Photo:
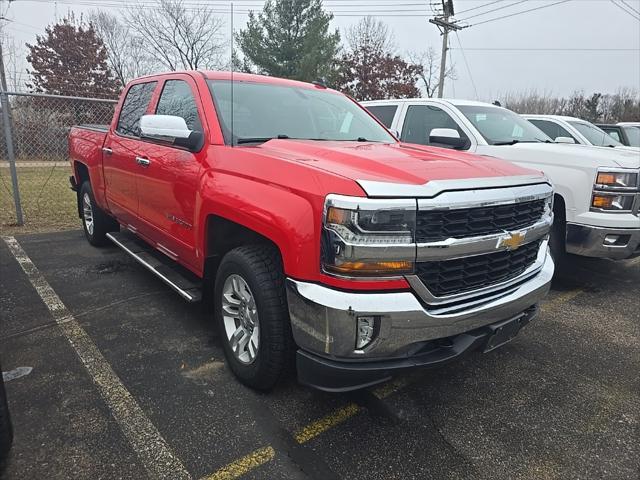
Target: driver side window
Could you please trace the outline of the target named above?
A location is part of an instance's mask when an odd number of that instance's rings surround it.
[[[545,120],[535,119],[530,119],[529,122],[533,124],[542,131],[553,140],[559,137],[565,137],[572,138],[576,144],[578,143],[576,139],[564,128],[557,123]]]
[[[438,107],[430,105],[410,105],[408,108],[402,131],[401,137],[404,142],[442,147],[447,145],[436,143],[431,143],[429,138],[430,134],[433,129],[452,129],[457,131],[462,139],[466,141],[466,145],[463,149],[468,149],[470,144],[468,137],[455,121],[451,117],[448,113]]]

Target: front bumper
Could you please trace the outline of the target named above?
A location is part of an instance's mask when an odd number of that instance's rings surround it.
[[[617,229],[613,228],[567,223],[566,228],[566,251],[573,254],[591,257],[596,257],[614,259],[618,260],[632,258],[640,255],[640,229],[630,228]],[[612,240],[617,236],[615,243],[608,243],[604,241],[607,239]]]
[[[547,294],[555,267],[550,256],[545,254],[541,269],[520,282],[473,297],[458,300],[448,307],[425,304],[414,291],[383,293],[338,291],[321,285],[287,279],[287,293],[293,336],[300,349],[298,356],[300,382],[328,390],[357,388],[389,378],[387,372],[401,368],[440,363],[440,353],[417,359],[413,357],[422,352],[428,342],[444,339],[458,345],[447,352],[447,361],[483,343],[485,335],[480,331],[483,327],[518,316],[538,303]],[[377,323],[377,334],[372,342],[362,350],[355,349],[357,320],[361,316],[374,316]],[[338,378],[340,369],[363,373],[362,381],[357,381],[350,387],[331,385],[331,375],[316,374],[317,368],[310,367],[310,362],[318,367],[324,365],[332,368]],[[460,350],[459,354],[451,356],[451,352]],[[370,371],[378,371],[374,376]],[[388,362],[396,366],[389,367]]]
[[[413,353],[400,358],[369,361],[345,360],[336,360],[324,357],[301,350],[297,351],[296,362],[299,382],[325,391],[342,392],[368,387],[390,379],[396,373],[417,368],[434,368],[461,358],[471,352],[490,347],[489,343],[492,335],[499,326],[494,324],[444,339],[415,343]],[[534,305],[512,319],[522,327],[534,319],[538,312],[538,306]]]

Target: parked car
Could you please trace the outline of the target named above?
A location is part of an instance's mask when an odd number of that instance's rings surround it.
[[[628,147],[592,123],[573,117],[553,115],[531,115],[527,114],[522,116],[527,119],[551,138],[558,143],[571,143],[602,147],[610,147],[624,149],[629,149],[640,153],[640,149],[633,147]]]
[[[636,147],[640,148],[640,126],[626,125],[602,124],[596,124],[600,128],[613,138],[626,146]]]
[[[229,367],[243,383],[258,389],[271,389],[288,368],[294,352],[300,382],[329,391],[351,390],[382,382],[399,370],[448,362],[471,350],[489,351],[510,340],[536,314],[538,301],[547,294],[554,267],[547,250],[547,239],[552,220],[552,187],[544,174],[488,157],[400,143],[360,105],[342,94],[319,85],[253,75],[220,73],[191,71],[148,76],[131,82],[124,90],[110,126],[76,126],[70,130],[71,187],[78,192],[78,208],[87,240],[94,246],[114,242],[189,301],[200,301],[203,289],[212,285],[216,321]]]
[[[0,377],[0,475],[1,475],[10,450],[13,442],[13,432],[4,383],[4,379]]]
[[[565,252],[593,257],[624,259],[640,255],[640,195],[639,180],[640,156],[637,152],[572,145],[558,145],[541,130],[512,111],[486,103],[460,100],[417,99],[363,102],[374,115],[389,119],[387,126],[398,133],[402,141],[450,148],[509,160],[519,165],[542,170],[552,181],[556,190],[554,208],[555,220],[551,238],[551,245],[554,255],[559,259]]]

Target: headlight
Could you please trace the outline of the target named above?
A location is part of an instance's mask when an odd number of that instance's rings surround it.
[[[634,195],[626,194],[604,193],[606,192],[594,191],[592,199],[592,207],[596,209],[614,211],[631,211],[633,207]]]
[[[596,187],[605,189],[610,188],[634,188],[638,186],[638,173],[622,172],[599,172],[596,181]]]
[[[640,178],[640,172],[631,170],[632,171],[618,170],[598,171],[593,189],[591,204],[591,210],[605,212],[632,212],[634,209],[634,203],[638,190],[638,183]]]
[[[323,270],[332,274],[353,277],[368,277],[401,275],[414,272],[415,248],[414,239],[417,207],[415,200],[382,200],[330,195],[326,199],[321,250],[321,261]]]

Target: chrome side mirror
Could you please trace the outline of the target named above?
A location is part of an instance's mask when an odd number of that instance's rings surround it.
[[[152,140],[169,143],[173,145],[184,147],[190,150],[198,150],[202,147],[203,139],[202,132],[193,131],[189,129],[184,118],[178,116],[168,115],[143,115],[140,120],[140,127],[141,137]]]
[[[555,143],[568,144],[575,144],[575,140],[571,137],[565,137],[561,136],[554,139]]]
[[[449,128],[433,128],[429,133],[429,144],[440,144],[456,148],[460,148],[464,146],[466,142],[465,140],[461,138],[459,133],[457,130]]]

